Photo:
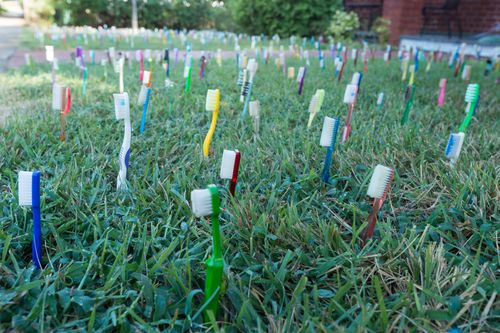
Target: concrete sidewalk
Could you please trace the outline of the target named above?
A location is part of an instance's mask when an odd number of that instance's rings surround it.
[[[1,16],[0,19],[0,71],[5,70],[7,63],[9,59],[15,52],[18,46],[20,34],[21,34],[25,22],[23,18],[8,16]]]

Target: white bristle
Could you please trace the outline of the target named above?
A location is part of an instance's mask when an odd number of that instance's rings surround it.
[[[214,111],[218,105],[219,101],[219,94],[218,90],[209,90],[211,89],[207,90],[206,103],[206,107],[205,105],[206,111]]]
[[[350,104],[353,103],[356,95],[357,89],[357,85],[352,84],[348,84],[346,87],[345,93],[344,96],[344,103]]]
[[[460,154],[464,139],[464,135],[463,131],[458,133],[451,133],[450,136],[446,150],[446,158],[453,160],[457,160]]]
[[[319,96],[316,94],[312,96],[309,106],[308,111],[310,113],[315,113],[316,111],[316,106],[318,102]]]
[[[446,86],[446,79],[440,79],[439,87],[442,88]]]
[[[336,70],[339,71],[341,70],[343,62],[341,61],[343,60],[338,60],[336,64]]]
[[[192,208],[193,214],[197,217],[201,217],[211,215],[213,211],[212,206],[212,196],[210,190],[206,189],[200,189],[191,191],[191,198]]]
[[[53,86],[52,93],[52,109],[55,110],[61,110],[62,106],[62,88],[59,84],[55,83]]]
[[[360,76],[361,76],[359,72],[355,72],[352,77],[351,85],[352,84],[358,86],[360,78]]]
[[[152,74],[148,71],[144,71],[143,74],[143,81],[142,81],[145,85],[149,84],[150,79],[151,75]]]
[[[225,179],[231,179],[233,175],[234,166],[236,157],[236,152],[231,150],[224,150],[223,153],[220,172],[220,178]]]
[[[53,62],[54,58],[54,47],[51,45],[47,45],[45,46],[46,56],[46,60],[49,62]]]
[[[336,123],[337,119],[328,117],[325,117],[324,120],[323,126],[320,139],[320,146],[327,147],[331,145],[333,138],[334,130]]]
[[[128,93],[124,92],[125,93],[117,94],[113,94],[114,98],[115,111],[115,115],[117,120],[124,119],[130,116],[130,111],[129,98]]]
[[[391,178],[393,174],[393,170],[380,164],[376,166],[371,179],[367,193],[367,195],[373,198],[382,198],[387,190],[390,183]]]
[[[32,195],[32,178],[33,172],[19,171],[18,176],[18,189],[19,205],[24,206],[30,206],[33,204]]]
[[[381,92],[378,97],[377,101],[377,105],[381,105],[383,101],[384,97],[384,92]]]
[[[479,94],[479,85],[477,84],[469,84],[466,91],[465,97],[465,101],[467,102],[471,102],[475,99],[476,99]]]
[[[254,101],[250,101],[249,104],[249,113],[251,117],[260,117],[260,104],[258,100]]]
[[[300,82],[302,79],[304,75],[305,68],[304,67],[300,67],[298,71],[297,78],[297,82]]]
[[[186,64],[186,67],[185,65],[184,70],[183,77],[186,78],[188,77],[189,73],[190,66]]]
[[[258,64],[253,58],[249,60],[247,65],[247,69],[249,72],[251,77],[253,77],[255,74],[258,68]]]
[[[145,85],[141,85],[141,89],[138,98],[138,102],[137,100],[138,105],[144,105],[146,99],[147,91],[147,87]]]

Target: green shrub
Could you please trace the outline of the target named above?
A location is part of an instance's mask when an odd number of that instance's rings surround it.
[[[377,17],[373,24],[372,31],[377,35],[379,43],[384,44],[388,42],[390,35],[390,29],[391,21],[388,19],[381,17]]]
[[[339,38],[347,40],[351,40],[356,29],[358,29],[360,25],[358,15],[354,12],[348,12],[337,10],[333,16],[329,29],[329,31],[335,38]]]

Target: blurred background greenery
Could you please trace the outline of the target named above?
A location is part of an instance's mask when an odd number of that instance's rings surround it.
[[[29,5],[30,16],[39,21],[63,25],[76,25],[128,27],[132,27],[132,6],[135,1],[137,8],[138,26],[149,28],[160,28],[165,26],[172,29],[215,29],[221,31],[243,32],[251,34],[258,34],[263,33],[267,35],[279,34],[281,36],[298,35],[303,36],[320,35],[330,32],[335,13],[343,8],[341,0],[229,0],[222,1],[202,0],[24,0],[24,6]]]

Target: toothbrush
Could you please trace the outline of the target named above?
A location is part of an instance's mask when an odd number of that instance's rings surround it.
[[[474,114],[475,108],[478,102],[479,98],[479,92],[480,88],[479,84],[469,84],[467,88],[465,96],[465,100],[467,103],[466,112],[467,114],[459,128],[459,132],[465,132],[468,127],[471,120]]]
[[[143,79],[143,83],[141,87],[141,89],[138,100],[138,104],[143,106],[143,110],[141,118],[140,131],[141,136],[144,133],[145,129],[147,110],[149,103],[151,91],[151,84],[152,76],[151,72],[147,71],[144,71]]]
[[[450,160],[450,165],[453,167],[456,163],[460,154],[464,139],[464,135],[466,135],[462,132],[458,132],[460,133],[451,133],[449,137],[448,143],[445,152],[445,157]]]
[[[295,67],[290,67],[292,66],[288,67],[288,73],[287,73],[288,75],[287,76],[288,78],[293,80],[295,76]]]
[[[391,58],[392,49],[391,45],[388,44],[386,47],[386,50],[384,54],[384,59],[387,65],[388,63],[389,65],[389,62]]]
[[[130,109],[129,98],[128,93],[124,92],[126,93],[113,94],[114,98],[115,110],[115,115],[117,120],[124,120],[124,137],[121,148],[119,156],[119,162],[120,168],[119,173],[117,179],[117,189],[126,188],[126,179],[128,171],[129,159],[130,155],[131,135]]]
[[[212,112],[212,119],[210,127],[203,144],[203,153],[204,157],[208,157],[209,153],[209,148],[211,140],[215,130],[218,115],[220,104],[220,92],[219,88],[214,90],[208,90],[207,92],[205,109]]]
[[[355,47],[354,49],[352,49],[351,53],[351,57],[352,57],[354,62],[354,66],[358,65],[357,64],[358,56],[358,51]]]
[[[244,83],[243,90],[243,95],[245,98],[244,107],[242,115],[244,118],[246,115],[248,110],[248,106],[252,90],[254,77],[258,67],[258,65],[254,58],[250,59],[247,65],[248,76],[248,80]]]
[[[253,119],[254,133],[254,142],[256,141],[259,136],[260,118],[260,104],[258,100],[256,101],[251,101],[249,104],[249,111],[250,115]]]
[[[471,70],[471,66],[469,65],[464,65],[462,72],[462,77],[461,75],[462,80],[468,81],[470,80]]]
[[[206,59],[204,55],[202,55],[200,59],[200,70],[199,74],[200,80],[203,79],[204,75],[205,67],[206,63]]]
[[[82,96],[85,96],[86,94],[87,78],[87,69],[85,66],[83,69],[82,87]]]
[[[217,187],[213,184],[204,189],[192,190],[191,195],[192,209],[193,213],[196,217],[211,216],[212,224],[212,232],[213,254],[205,262],[206,275],[205,282],[205,303],[208,302],[204,312],[204,318],[205,322],[209,322],[211,316],[216,317],[217,313],[219,295],[222,287],[222,277],[224,265],[224,261],[222,255],[222,248],[220,234],[220,224],[219,220],[220,208],[220,199]]]
[[[440,80],[439,87],[440,89],[438,99],[438,107],[441,108],[444,104],[444,100],[445,96],[446,86],[447,80],[444,78]]]
[[[40,199],[40,172],[38,171],[31,172],[23,171],[19,171],[18,178],[18,186],[19,206],[31,206],[33,214],[33,227],[32,250],[32,257],[34,264],[37,269],[41,269],[42,265],[42,241],[41,228]]]
[[[384,92],[381,92],[378,97],[377,102],[377,109],[380,111],[382,108],[384,103],[385,97],[385,96]]]
[[[191,76],[192,68],[192,57],[190,52],[189,52],[186,57],[184,71],[184,78],[186,79],[185,84],[185,91],[186,95],[189,91],[190,89]]]
[[[413,65],[409,67],[410,77],[408,86],[405,94],[405,98],[406,102],[401,121],[401,125],[405,125],[408,122],[409,118],[409,114],[412,108],[414,95],[416,88],[414,81],[415,66]]]
[[[374,232],[378,214],[386,198],[389,191],[390,187],[394,174],[394,170],[379,164],[376,166],[371,179],[367,193],[367,195],[374,199],[371,212],[368,218],[368,224],[366,228],[363,232],[361,236],[361,244],[363,247],[367,240],[371,238]]]
[[[124,89],[124,84],[123,80],[124,72],[123,74],[124,66],[124,58],[122,57],[120,57],[117,63],[119,76],[119,92],[122,93],[123,93]]]
[[[170,61],[169,54],[169,50],[168,48],[164,50],[164,59],[166,75],[166,81],[169,80],[170,70]]]
[[[298,73],[297,77],[298,87],[298,95],[301,95],[302,93],[304,82],[307,70],[306,67],[300,67]]]
[[[137,51],[139,52],[140,72],[139,70],[139,81],[143,81],[144,69],[144,55],[142,50]]]
[[[340,122],[339,118],[335,118],[325,117],[324,121],[321,135],[320,140],[320,145],[323,147],[327,147],[327,152],[325,157],[324,166],[321,177],[321,179],[324,183],[328,183],[329,179],[329,171],[331,163],[332,156],[334,151],[335,144]]]
[[[224,149],[223,153],[221,166],[220,173],[220,179],[231,179],[229,191],[232,196],[234,196],[237,182],[239,168],[241,155],[238,150],[228,150]]]
[[[321,89],[318,89],[311,99],[308,110],[310,114],[307,126],[307,128],[311,128],[312,122],[315,116],[320,110],[323,103],[324,98],[325,94],[325,90]]]
[[[53,89],[52,108],[60,112],[60,141],[65,141],[66,137],[65,132],[66,116],[69,114],[71,106],[71,95],[69,87],[63,87],[58,84],[54,84]]]
[[[352,77],[351,84],[347,85],[344,96],[344,103],[348,104],[348,114],[342,137],[342,143],[345,144],[349,137],[351,129],[351,122],[354,109],[359,91],[362,78],[362,74],[358,72],[355,72]]]

